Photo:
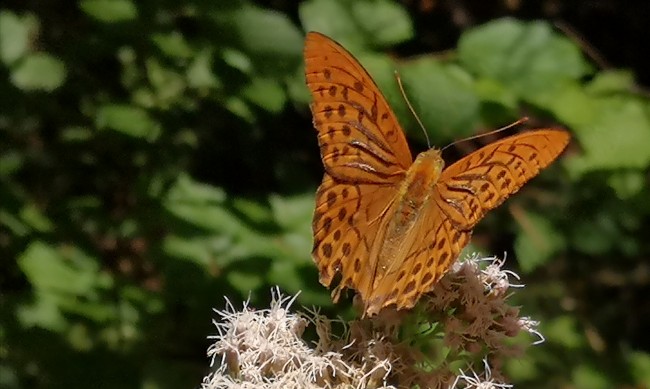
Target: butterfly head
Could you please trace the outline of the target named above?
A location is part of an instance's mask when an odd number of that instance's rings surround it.
[[[434,178],[435,182],[439,178],[445,165],[441,155],[442,151],[439,149],[432,148],[428,150],[419,154],[413,164],[409,170],[409,172],[413,170],[416,171],[422,171],[428,175]]]

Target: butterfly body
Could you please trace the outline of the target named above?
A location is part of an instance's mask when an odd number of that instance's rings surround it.
[[[435,191],[435,185],[439,179],[444,167],[444,162],[441,157],[440,150],[432,149],[419,154],[407,172],[405,177],[400,186],[398,197],[401,203],[400,207],[407,211],[410,206],[413,210],[420,209]]]
[[[311,32],[307,34],[304,53],[306,81],[314,100],[311,107],[325,173],[316,195],[316,205],[313,222],[314,244],[312,255],[320,271],[320,283],[329,287],[338,274],[342,278],[332,293],[335,302],[344,287],[356,290],[364,304],[364,315],[373,315],[386,306],[394,305],[399,309],[409,308],[445,274],[469,240],[472,229],[487,212],[500,204],[558,156],[569,142],[569,134],[564,130],[544,129],[519,134],[492,143],[459,160],[445,169],[439,150],[431,149],[422,153],[413,161],[405,136],[393,112],[370,76],[348,51],[325,35]]]
[[[386,233],[383,239],[376,240],[380,248],[378,252],[378,267],[375,279],[381,279],[396,268],[396,264],[402,263],[407,255],[407,251],[412,243],[410,240],[412,231],[430,198],[435,192],[435,185],[443,169],[444,162],[440,156],[440,150],[432,149],[419,155],[407,172],[391,205],[383,216],[387,221],[385,229]]]

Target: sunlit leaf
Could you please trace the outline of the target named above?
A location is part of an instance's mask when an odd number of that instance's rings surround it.
[[[479,102],[473,88],[472,81],[465,71],[458,67],[442,65],[430,57],[410,62],[400,67],[400,73],[407,93],[417,97],[412,100],[415,111],[434,140],[452,140],[472,134],[479,120]]]
[[[414,34],[412,22],[408,14],[402,5],[389,0],[358,0],[350,3],[351,7],[351,13],[355,20],[356,24],[360,25],[366,35],[375,46],[387,46],[403,42],[411,38]]]
[[[569,349],[576,349],[583,345],[585,341],[581,331],[578,328],[578,324],[575,318],[571,316],[565,315],[542,323],[540,330],[545,336],[548,343],[553,344],[559,344]]]
[[[251,83],[244,88],[243,92],[243,96],[254,104],[270,112],[275,113],[279,112],[284,107],[286,100],[286,95],[284,89],[277,80],[259,77],[256,77],[251,80]]]
[[[576,45],[566,38],[554,33],[547,22],[537,22],[527,23],[507,18],[493,21],[464,33],[459,42],[459,59],[464,66],[478,76],[493,78],[512,88],[524,98],[534,101],[541,95],[550,93],[568,81],[578,79],[589,72],[590,68]]]
[[[109,104],[99,108],[95,119],[97,127],[101,129],[110,129],[137,138],[143,138],[149,141],[153,141],[159,137],[161,131],[160,124],[153,119],[146,110],[132,105],[114,104]]]
[[[573,372],[573,381],[578,388],[606,389],[611,388],[613,383],[605,376],[602,369],[587,364],[577,365]]]
[[[25,56],[13,69],[10,77],[13,84],[17,87],[26,91],[40,90],[47,91],[52,91],[60,87],[65,82],[67,71],[64,63],[52,56],[44,53],[35,53]]]
[[[0,61],[9,66],[29,52],[30,46],[30,34],[36,30],[37,24],[35,18],[29,15],[20,17],[14,13],[9,11],[0,11]]]
[[[129,21],[138,17],[138,11],[132,1],[128,0],[80,0],[80,8],[87,14],[102,22],[111,23]]]
[[[643,352],[632,352],[629,358],[629,362],[631,366],[631,371],[635,378],[635,382],[645,386],[650,386],[650,354]]]
[[[517,236],[514,246],[516,251],[519,265],[524,273],[528,273],[545,264],[559,252],[564,249],[566,243],[563,235],[557,231],[557,227],[552,225],[548,218],[538,214],[530,212],[525,212],[520,218],[520,231]]]

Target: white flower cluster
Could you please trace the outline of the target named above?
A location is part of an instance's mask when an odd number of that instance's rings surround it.
[[[273,299],[270,309],[252,310],[246,302],[242,310],[236,310],[228,300],[226,310],[216,311],[220,319],[214,322],[219,334],[211,337],[216,342],[207,350],[213,365],[218,362],[215,370],[204,379],[202,389],[260,388],[264,389],[279,388],[407,388],[415,385],[432,388],[508,388],[499,369],[504,358],[519,354],[523,351],[506,343],[523,330],[542,338],[536,330],[537,322],[518,316],[519,310],[506,304],[510,287],[519,286],[511,283],[509,277],[518,278],[516,274],[500,268],[504,263],[494,258],[480,258],[474,255],[456,266],[436,286],[431,292],[421,298],[419,308],[412,312],[384,309],[377,316],[345,323],[341,320],[331,320],[313,311],[302,314],[288,312],[296,297],[282,296],[278,288],[272,291]],[[301,338],[308,324],[314,325],[318,339],[312,348]],[[404,335],[408,326],[412,328],[434,328],[430,331],[417,331],[417,336]],[[344,329],[339,337],[333,336],[333,323]],[[471,372],[471,376],[455,368],[459,363]],[[481,372],[473,370],[479,365]]]
[[[270,309],[258,310],[249,309],[246,303],[241,311],[236,310],[228,301],[226,310],[216,311],[221,321],[213,321],[219,334],[209,337],[216,341],[208,350],[208,356],[212,358],[212,366],[220,358],[217,369],[205,378],[201,388],[206,389],[258,388],[262,389],[299,388],[363,388],[395,389],[395,387],[381,384],[391,370],[390,356],[380,356],[384,349],[381,340],[370,339],[363,342],[363,355],[355,355],[359,349],[352,344],[342,345],[341,340],[331,337],[331,322],[324,317],[312,311],[310,320],[315,326],[320,339],[315,348],[310,348],[301,338],[308,321],[296,314],[290,313],[289,309],[297,296],[285,297],[276,288],[273,292],[273,299]]]
[[[330,375],[334,374],[335,370],[333,363],[337,358],[337,354],[325,355],[318,355],[300,338],[307,324],[306,320],[288,311],[297,296],[284,298],[276,289],[273,293],[273,300],[270,309],[258,310],[249,309],[246,303],[241,311],[236,310],[228,300],[226,310],[215,311],[220,317],[220,321],[213,321],[219,334],[209,337],[216,341],[208,350],[208,354],[212,359],[212,366],[217,357],[221,358],[217,370],[204,379],[202,389],[231,388],[322,388],[320,384]]]

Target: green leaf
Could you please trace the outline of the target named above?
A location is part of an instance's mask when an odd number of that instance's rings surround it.
[[[646,100],[629,93],[612,93],[611,87],[604,87],[603,80],[593,80],[601,86],[583,88],[576,84],[568,85],[543,103],[544,107],[572,129],[581,148],[581,153],[565,160],[569,173],[575,178],[592,171],[626,169],[643,169],[650,165],[650,149],[644,146],[650,143],[650,106]],[[623,81],[618,81],[621,88]],[[587,92],[592,89],[598,92]]]
[[[478,123],[479,117],[479,101],[473,89],[472,79],[461,69],[454,65],[444,65],[431,58],[423,58],[403,65],[400,72],[406,93],[411,97],[414,110],[420,118],[428,132],[433,136],[434,141],[456,139],[473,133]]]
[[[241,51],[231,48],[225,48],[220,51],[222,61],[223,60],[226,64],[240,71],[245,74],[251,74],[253,71],[253,65],[249,56]]]
[[[628,358],[629,360],[629,365],[631,368],[631,372],[634,377],[635,383],[641,386],[650,387],[650,355],[647,353],[638,351],[636,352],[631,352]]]
[[[171,31],[164,33],[156,33],[152,35],[151,39],[160,50],[166,55],[173,58],[190,58],[194,53],[188,42],[186,41],[184,36],[179,31]]]
[[[60,137],[64,142],[77,143],[88,141],[94,136],[93,132],[90,127],[75,126],[71,126],[63,128]]]
[[[37,29],[38,22],[33,16],[29,15],[20,17],[9,11],[0,11],[0,61],[7,65],[11,65],[30,51],[30,35],[34,33]]]
[[[220,189],[207,185],[194,182],[192,179],[185,175],[181,175],[174,185],[171,187],[164,201],[165,208],[172,214],[178,218],[206,230],[216,232],[227,232],[231,235],[236,234],[240,234],[247,229],[247,226],[226,207],[225,201],[226,197],[224,192]]]
[[[388,46],[405,41],[412,38],[414,33],[411,20],[404,7],[390,0],[358,0],[353,2],[344,0],[311,0],[301,3],[299,10],[300,19],[306,31],[318,31],[330,37],[340,43],[349,50],[356,50],[373,46],[378,47]]]
[[[364,47],[368,47],[367,37],[362,32],[358,25],[356,24],[349,8],[349,3],[336,0],[309,0],[301,3],[299,7],[299,14],[301,22],[306,31],[316,31],[325,34],[340,43],[350,51]]]
[[[311,96],[309,90],[306,85],[305,80],[304,66],[300,66],[286,81],[287,93],[290,99],[295,103],[299,103],[304,106],[307,106],[311,101]]]
[[[151,83],[155,90],[155,100],[158,106],[164,109],[169,107],[179,101],[185,91],[186,85],[185,77],[173,70],[164,66],[158,58],[152,57],[147,59],[146,64],[147,75]]]
[[[100,107],[97,112],[95,120],[96,126],[101,129],[107,128],[136,138],[143,138],[149,141],[153,141],[157,139],[161,132],[160,124],[152,118],[146,110],[135,106],[119,104],[109,104]]]
[[[204,231],[195,231],[192,236],[170,235],[166,237],[163,243],[163,247],[165,254],[200,266],[208,271],[212,271],[216,268],[220,270],[232,264],[236,267],[238,262],[251,258],[270,258],[274,261],[287,255],[286,251],[280,249],[277,241],[263,235],[255,233],[249,230],[240,228],[235,230],[224,229],[206,236],[200,236]]]
[[[575,249],[592,256],[602,255],[612,250],[622,238],[620,228],[606,210],[598,210],[592,214],[590,218],[580,218],[574,221],[571,225],[572,229],[571,238],[571,246]]]
[[[303,265],[312,263],[310,254],[313,247],[313,240],[310,220],[309,225],[305,225],[301,228],[297,228],[284,233],[279,236],[277,242],[282,250],[285,258],[295,264]]]
[[[108,286],[111,281],[103,277],[98,277],[99,268],[94,258],[88,256],[72,247],[67,248],[65,252],[39,241],[33,241],[18,259],[18,265],[32,285],[39,290],[57,294],[63,293],[87,297],[91,296],[99,285]]]
[[[288,197],[283,197],[276,195],[271,195],[269,199],[274,217],[277,223],[284,231],[281,235],[279,241],[288,252],[294,254],[293,258],[303,265],[308,260],[312,247],[312,231],[311,227],[314,209],[314,197],[312,193],[299,195]],[[289,254],[284,258],[292,259]]]
[[[650,143],[650,118],[648,114],[648,103],[636,98],[616,95],[593,99],[593,115],[589,122],[573,127],[577,139],[582,149],[581,154],[567,160],[566,166],[574,178],[594,170],[615,169],[643,169],[650,165],[650,148],[646,146]]]
[[[575,317],[567,315],[564,315],[541,323],[540,330],[545,336],[548,342],[548,343],[561,345],[567,349],[577,349],[583,346],[586,341],[582,335],[582,332],[578,330],[578,324]]]
[[[623,201],[628,200],[641,193],[645,187],[646,183],[646,177],[640,169],[639,171],[617,171],[611,172],[611,175],[607,179],[607,184],[613,189],[614,189],[618,198]]]
[[[475,81],[474,88],[476,94],[480,101],[480,115],[486,125],[492,125],[501,126],[503,123],[512,122],[520,117],[518,96],[512,89],[508,88],[500,82],[496,80],[488,78],[480,78]]]
[[[0,209],[0,225],[5,227],[9,229],[14,236],[19,237],[23,237],[28,235],[31,231],[30,229],[20,218],[4,209]]]
[[[296,28],[288,17],[284,14],[250,5],[245,5],[234,11],[216,14],[217,21],[225,24],[235,33],[246,53],[252,58],[258,72],[280,76],[286,75],[287,71],[294,69],[300,62],[302,58],[303,37],[300,31]]]
[[[268,222],[268,212],[248,201],[235,201],[236,207],[231,206],[232,201],[225,202],[224,194],[221,190],[197,183],[182,175],[170,190],[164,201],[164,206],[172,215],[199,229],[190,236],[170,235],[165,240],[164,246],[167,254],[205,266],[216,264],[224,267],[234,262],[253,259],[267,258],[273,261],[297,261],[303,264],[309,256],[295,254],[301,250],[306,253],[310,252],[311,238],[308,227],[299,233],[285,233],[281,235],[270,235],[256,229],[258,223]],[[248,217],[241,217],[241,213],[245,213]],[[202,237],[207,232],[211,235]],[[247,273],[242,281],[247,280]]]
[[[32,204],[28,204],[21,210],[20,215],[25,224],[29,226],[34,230],[43,233],[52,231],[55,225],[44,215],[41,212],[36,206]]]
[[[255,114],[247,102],[240,98],[236,96],[232,96],[225,101],[224,106],[229,112],[250,124],[255,123],[256,119],[257,119]]]
[[[268,274],[268,279],[269,283],[280,286],[285,290],[294,293],[306,288],[305,287],[305,281],[294,262],[280,259],[272,262],[270,270]]]
[[[284,89],[277,79],[266,77],[254,77],[248,85],[242,90],[242,95],[252,103],[271,113],[278,113],[284,108],[287,98],[286,94]]]
[[[262,226],[274,225],[273,215],[267,204],[247,198],[239,197],[235,197],[230,201],[230,205],[235,212],[242,216],[242,218],[255,225]]]
[[[213,64],[212,50],[203,50],[197,54],[187,68],[186,78],[189,87],[199,89],[216,89],[222,87],[222,83],[217,74],[213,72],[212,68]]]
[[[228,261],[223,261],[223,254],[232,249],[233,242],[232,238],[225,235],[215,236],[197,236],[187,237],[176,235],[167,235],[163,242],[163,251],[169,256],[193,263],[204,269],[210,269],[216,264],[223,266],[227,265]]]
[[[218,206],[207,204],[195,203],[185,202],[167,202],[166,207],[170,213],[180,219],[209,231],[218,232],[227,232],[230,234],[240,234],[247,230],[247,226],[227,209]]]
[[[539,267],[544,265],[560,251],[565,247],[566,242],[563,236],[557,232],[557,228],[546,218],[541,215],[530,212],[525,212],[524,217],[525,223],[522,224],[514,245],[521,270],[525,273],[530,273]]]
[[[196,182],[186,174],[181,174],[176,181],[167,194],[166,201],[192,203],[215,204],[223,204],[227,198],[226,193],[220,188],[209,185]]]
[[[11,80],[14,85],[20,89],[27,91],[41,90],[49,92],[54,90],[61,86],[64,82],[66,77],[66,68],[64,63],[57,59],[45,53],[29,54],[16,64],[11,73]]]
[[[0,154],[0,177],[8,177],[20,170],[24,164],[25,159],[25,155],[23,153],[16,150],[4,150],[2,154]]]
[[[133,20],[138,17],[138,12],[133,2],[129,0],[80,0],[80,8],[88,15],[102,22],[109,23],[123,22]]]
[[[462,35],[458,47],[459,61],[469,70],[480,77],[486,77],[494,79],[513,89],[523,98],[533,102],[541,95],[549,94],[569,80],[576,80],[588,73],[590,69],[579,49],[571,41],[552,32],[552,27],[546,22],[526,23],[507,18],[497,20],[468,31]]]
[[[351,3],[351,11],[356,23],[358,24],[374,46],[389,46],[406,41],[412,38],[414,34],[413,26],[409,15],[402,5],[390,0],[358,0]]]
[[[521,382],[535,379],[540,373],[541,368],[534,357],[525,354],[517,358],[506,359],[505,364],[505,370],[508,376],[512,381],[510,382]]]
[[[264,282],[264,278],[261,274],[251,271],[233,271],[227,273],[226,277],[230,285],[239,291],[242,296],[250,295],[251,291],[259,288]]]
[[[605,70],[595,74],[594,79],[587,85],[586,89],[589,93],[596,94],[601,94],[621,92],[631,92],[635,87],[635,82],[633,73],[625,70]]]
[[[588,127],[595,121],[599,114],[600,107],[597,102],[591,95],[587,94],[584,88],[579,83],[570,83],[558,90],[551,96],[547,96],[547,99],[542,100],[538,100],[538,105],[543,108],[549,111],[561,122],[572,128],[579,128]]]
[[[595,366],[592,366],[588,364],[579,364],[574,369],[572,373],[572,380],[576,388],[605,389],[612,388],[614,383],[609,380],[605,375],[603,370]]]
[[[505,87],[503,84],[496,80],[487,78],[483,78],[475,81],[475,90],[480,100],[484,103],[493,103],[498,104],[510,110],[515,111],[518,106],[517,97],[515,93],[513,93],[511,89]]]
[[[23,326],[27,327],[38,326],[54,332],[62,332],[67,329],[69,325],[68,321],[59,308],[59,297],[44,293],[35,292],[36,298],[32,304],[20,306],[16,312],[18,320]]]
[[[277,195],[270,195],[269,200],[274,217],[280,227],[287,230],[304,230],[310,228],[314,210],[314,198],[313,194],[303,194],[290,197],[284,197]]]

